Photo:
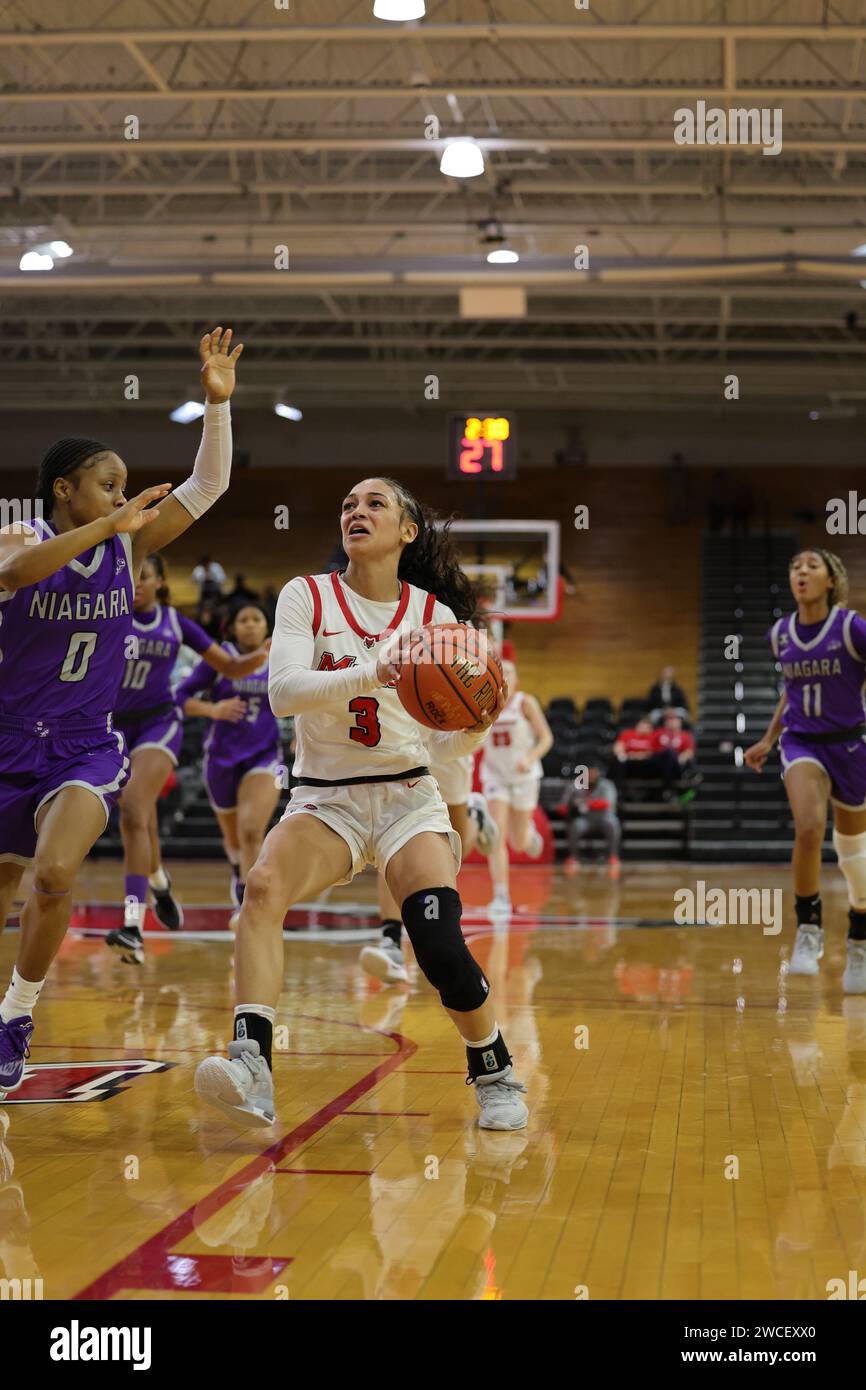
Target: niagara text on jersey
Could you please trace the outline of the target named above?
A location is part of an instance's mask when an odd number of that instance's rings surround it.
[[[62,566],[45,579],[12,592],[0,591],[0,714],[30,720],[77,722],[110,716],[125,667],[125,642],[131,631],[133,589],[131,537],[119,533]],[[30,525],[40,542],[52,539],[57,534],[50,522],[36,519]]]
[[[824,622],[803,626],[794,613],[780,618],[768,633],[773,653],[781,665],[787,701],[783,724],[790,732],[819,734],[856,727],[864,721],[864,681],[866,657],[866,621],[854,611],[834,605]]]
[[[393,636],[428,623],[455,623],[455,614],[431,594],[402,580],[399,601],[389,603],[373,602],[353,592],[335,573],[296,577],[282,592],[289,601],[291,632],[294,639],[306,638],[302,649],[310,670],[337,671],[376,660]],[[297,716],[295,726],[297,748],[294,766],[294,778],[311,777],[337,782],[345,778],[394,774],[427,763],[428,751],[422,727],[404,710],[394,689],[382,687],[369,694],[343,700]]]

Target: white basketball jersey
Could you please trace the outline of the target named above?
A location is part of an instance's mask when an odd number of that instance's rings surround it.
[[[427,731],[404,710],[395,690],[383,687],[369,694],[341,701],[295,718],[296,751],[293,775],[300,781],[304,775],[333,782],[362,777],[398,773],[428,764],[429,752],[424,738]],[[402,580],[399,602],[382,603],[364,599],[344,584],[336,573],[302,577],[310,589],[313,604],[314,670],[337,670],[366,663],[378,657],[395,632],[409,631],[426,623],[455,623],[454,612],[425,591]]]
[[[517,772],[516,764],[535,744],[536,736],[523,711],[524,692],[518,690],[512,695],[492,729],[483,751],[483,770],[490,776],[505,782],[509,782],[520,776],[529,775],[542,776],[541,762],[536,760],[527,774]]]

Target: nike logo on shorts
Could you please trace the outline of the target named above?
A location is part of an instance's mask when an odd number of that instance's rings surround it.
[[[422,779],[418,779],[412,782],[407,782],[406,786],[409,788],[413,788],[419,784]]]

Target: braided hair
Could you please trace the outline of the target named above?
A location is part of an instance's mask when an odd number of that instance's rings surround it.
[[[35,486],[35,498],[42,502],[44,515],[49,518],[52,514],[55,500],[53,483],[61,478],[70,476],[80,468],[87,466],[97,454],[113,452],[110,446],[92,439],[76,437],[69,437],[57,441],[47,451],[40,464]]]
[[[418,526],[418,533],[414,541],[403,547],[398,568],[398,577],[434,594],[439,601],[451,609],[459,622],[472,624],[480,627],[484,625],[477,595],[468,577],[461,569],[455,543],[450,530],[453,517],[441,521],[435,512],[423,506],[408,489],[394,479],[380,475],[381,480],[394,492],[401,509],[401,520],[408,518]]]
[[[825,565],[833,583],[833,587],[828,593],[828,606],[835,604],[846,607],[849,594],[849,584],[847,570],[840,557],[833,552],[821,547],[814,547],[806,547],[790,559],[789,570],[801,554],[810,553],[817,554]]]

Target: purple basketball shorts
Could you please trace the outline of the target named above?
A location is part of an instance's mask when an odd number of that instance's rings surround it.
[[[120,733],[107,731],[108,720],[104,716],[99,722],[53,725],[48,721],[11,720],[0,715],[0,862],[28,863],[34,858],[37,840],[36,818],[43,805],[66,786],[88,787],[101,801],[107,825],[110,810],[127,778],[129,765]]]
[[[783,731],[780,740],[783,778],[791,766],[800,760],[819,764],[829,776],[831,784],[831,803],[846,809],[866,809],[866,740],[853,735],[850,742],[827,744],[814,743],[804,735]]]
[[[151,720],[124,726],[122,730],[126,743],[127,752],[129,756],[146,748],[155,748],[167,754],[173,766],[177,766],[183,739],[183,717],[177,712]]]
[[[249,774],[268,774],[275,780],[282,764],[282,754],[279,745],[267,750],[262,750],[245,758],[230,762],[218,759],[209,754],[205,755],[202,766],[203,779],[212,808],[216,811],[233,811],[237,808],[240,783]]]

